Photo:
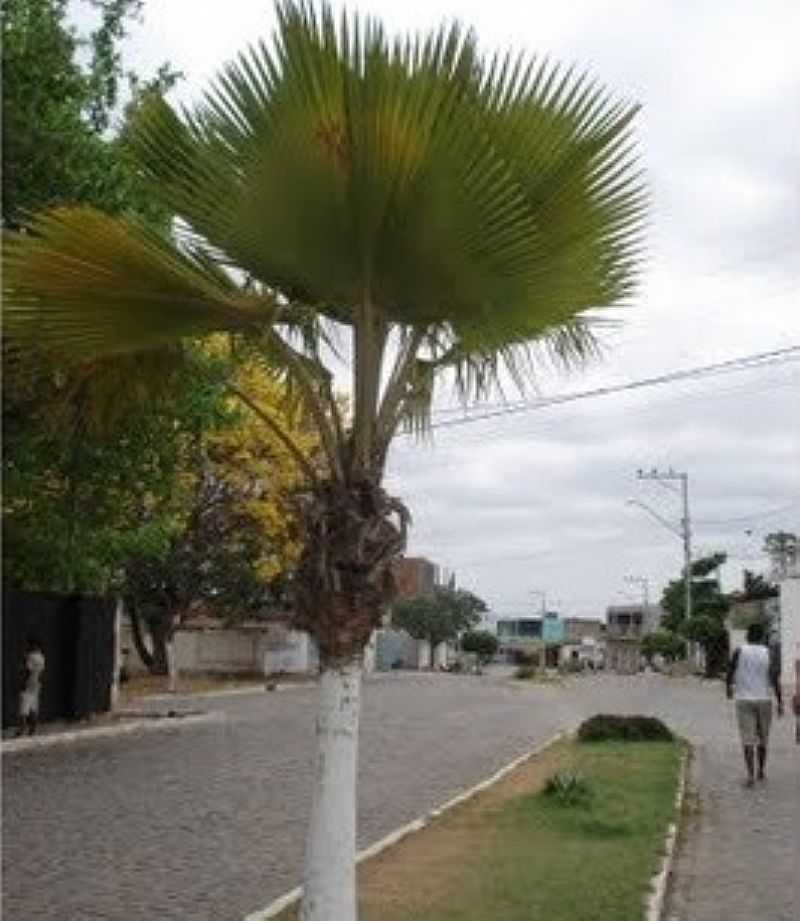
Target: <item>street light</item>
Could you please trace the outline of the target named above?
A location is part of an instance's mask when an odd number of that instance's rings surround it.
[[[641,468],[637,470],[637,479],[642,480],[652,480],[664,485],[669,481],[680,481],[683,510],[683,514],[679,529],[648,506],[637,500],[628,500],[628,504],[634,504],[643,508],[672,533],[680,537],[683,543],[685,566],[685,579],[686,619],[690,618],[692,613],[691,541],[691,525],[690,521],[688,484],[689,476],[687,472],[679,472],[670,467],[667,471],[661,471],[653,466],[649,471],[645,471]]]

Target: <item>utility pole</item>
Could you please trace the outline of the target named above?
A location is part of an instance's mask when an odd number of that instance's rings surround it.
[[[649,580],[647,577],[635,576],[626,576],[624,581],[630,584],[639,585],[642,590],[644,608],[646,612],[649,607]]]
[[[530,594],[539,596],[541,600],[541,613],[543,617],[546,613],[546,591],[539,589],[530,590]]]
[[[660,482],[671,481],[680,481],[683,514],[679,531],[642,503],[633,500],[632,503],[642,506],[682,539],[684,554],[685,606],[687,620],[692,614],[692,585],[691,562],[691,525],[689,503],[689,477],[688,472],[678,472],[670,468],[666,471],[661,471],[654,467],[650,471],[637,470],[637,478],[641,480],[652,480]]]

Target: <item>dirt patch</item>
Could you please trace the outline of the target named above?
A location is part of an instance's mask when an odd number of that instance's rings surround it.
[[[265,687],[265,680],[263,676],[253,675],[234,676],[223,675],[199,674],[195,675],[182,675],[178,678],[176,694],[183,695],[247,688]],[[143,697],[169,694],[168,677],[144,674],[133,676],[120,687],[120,701],[126,702]],[[279,679],[269,679],[284,683],[288,680],[283,677]]]
[[[433,901],[440,902],[447,892],[460,885],[472,866],[478,866],[489,843],[484,832],[486,815],[499,809],[510,800],[519,796],[538,792],[552,773],[563,768],[570,757],[564,746],[558,744],[532,757],[488,789],[436,819],[421,832],[412,834],[384,852],[358,866],[358,881],[360,913],[365,920],[380,916],[381,920],[423,918]]]

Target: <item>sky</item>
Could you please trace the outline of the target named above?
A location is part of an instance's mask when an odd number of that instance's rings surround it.
[[[619,98],[641,102],[637,136],[651,194],[646,264],[640,289],[631,305],[618,313],[622,325],[604,335],[602,358],[570,374],[542,365],[536,395],[547,399],[800,345],[800,55],[800,3],[775,0],[603,0],[532,4],[503,0],[371,0],[356,7],[379,16],[391,30],[424,30],[454,18],[473,27],[487,52],[513,47],[587,70]],[[800,354],[795,351],[752,369],[586,398],[519,413],[435,429],[426,444],[400,437],[390,459],[387,487],[406,501],[414,517],[408,553],[427,556],[488,602],[495,617],[526,615],[545,606],[571,616],[603,617],[607,606],[641,599],[646,578],[651,600],[681,571],[681,540],[634,499],[677,527],[681,514],[680,498],[663,483],[637,480],[636,470],[656,467],[688,473],[694,556],[724,550],[730,557],[721,574],[725,588],[739,587],[743,567],[765,571],[763,535],[778,529],[800,531]],[[225,61],[274,28],[272,6],[260,0],[145,0],[144,20],[128,42],[128,64],[145,73],[166,59],[186,75],[176,96],[187,103],[196,98]],[[459,417],[447,392],[437,397],[435,422]]]

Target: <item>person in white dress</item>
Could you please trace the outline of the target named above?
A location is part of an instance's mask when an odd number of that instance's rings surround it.
[[[46,661],[41,646],[35,638],[29,638],[24,663],[23,687],[20,696],[20,704],[19,708],[20,722],[17,733],[22,736],[26,729],[31,736],[36,732],[38,721],[42,680],[45,669]]]

